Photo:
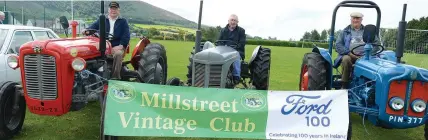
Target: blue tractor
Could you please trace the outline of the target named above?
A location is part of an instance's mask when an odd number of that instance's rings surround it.
[[[343,1],[337,5],[334,9],[328,50],[320,47],[314,47],[312,52],[304,54],[302,66],[301,64],[300,82],[299,86],[300,90],[329,90],[342,88],[341,75],[333,74],[333,69],[338,69],[340,63],[333,63],[332,58],[336,12],[341,7],[375,8],[377,12],[377,21],[376,25],[366,25],[364,28],[363,38],[364,44],[357,47],[364,47],[364,54],[354,63],[348,89],[348,94],[349,112],[356,113],[368,120],[376,126],[393,129],[403,129],[417,127],[425,124],[425,139],[427,139],[428,131],[426,120],[428,115],[426,109],[428,98],[428,70],[410,65],[405,64],[400,60],[403,55],[404,43],[404,39],[406,28],[405,14],[407,5],[404,3],[402,19],[399,24],[396,51],[383,51],[384,47],[380,44],[374,44],[375,37],[379,35],[381,13],[377,4],[371,1]],[[349,121],[348,136],[350,140],[352,132],[351,121]],[[376,52],[372,52],[373,47],[381,47],[380,51]],[[353,48],[350,52],[356,55]]]

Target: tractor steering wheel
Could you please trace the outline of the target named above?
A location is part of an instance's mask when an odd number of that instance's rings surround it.
[[[84,29],[86,30],[82,33],[86,36],[94,36],[98,38],[100,37],[99,32],[98,34],[98,30],[92,29]],[[111,40],[113,37],[113,35],[108,32],[106,32],[107,37],[105,37],[109,40]]]
[[[365,51],[363,51],[363,54],[358,54],[354,53],[354,51],[355,49],[366,45],[367,44],[362,44],[357,46],[352,49],[351,48],[351,53],[356,56],[363,56],[364,55]],[[374,49],[374,46],[380,46],[381,50],[371,56],[375,56],[379,54],[384,51],[384,46],[379,44],[371,44],[373,47]]]
[[[239,46],[239,44],[233,41],[229,40],[218,40],[214,43],[217,47],[218,46],[219,42],[230,42],[235,44],[233,45],[229,46],[235,49]]]

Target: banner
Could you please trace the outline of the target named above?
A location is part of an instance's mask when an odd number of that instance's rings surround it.
[[[274,139],[346,139],[349,118],[347,92],[346,90],[317,91],[273,91],[230,89],[204,88],[159,85],[118,81],[109,81],[105,118],[104,133],[108,135],[121,136],[130,136],[183,137],[229,138]]]

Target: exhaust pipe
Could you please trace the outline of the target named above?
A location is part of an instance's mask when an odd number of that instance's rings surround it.
[[[203,4],[203,0],[200,0],[199,18],[198,21],[198,30],[196,31],[195,46],[195,53],[197,53],[201,51],[201,48],[199,47],[200,45],[202,36],[201,31],[201,24],[202,14]]]
[[[404,44],[405,38],[406,29],[407,23],[405,20],[407,5],[408,4],[404,4],[403,7],[402,19],[399,23],[397,39],[397,46],[396,51],[397,63],[401,63],[401,57],[403,57]]]
[[[106,16],[105,18],[104,11],[104,0],[101,0],[101,15],[99,17],[99,23],[100,39],[99,45],[100,47],[101,57],[104,58],[105,58],[106,44],[106,37],[105,22]]]

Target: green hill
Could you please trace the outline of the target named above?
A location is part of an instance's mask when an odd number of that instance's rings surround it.
[[[196,28],[197,24],[178,15],[163,9],[157,7],[142,1],[119,1],[120,3],[122,16],[127,18],[130,23],[139,24],[151,24],[179,26],[183,27],[192,28]],[[23,7],[24,15],[24,20],[29,19],[44,20],[44,9],[46,12],[46,20],[51,20],[55,18],[59,18],[61,16],[65,16],[69,19],[71,19],[71,1],[5,1],[7,2],[0,2],[0,6],[4,8],[4,3],[6,3],[6,11],[12,11],[16,17],[18,21],[21,21],[21,7]],[[74,11],[74,18],[77,19],[94,20],[99,17],[100,11],[100,1],[74,1],[73,7]],[[109,1],[105,1],[105,8],[104,10],[107,14]]]

